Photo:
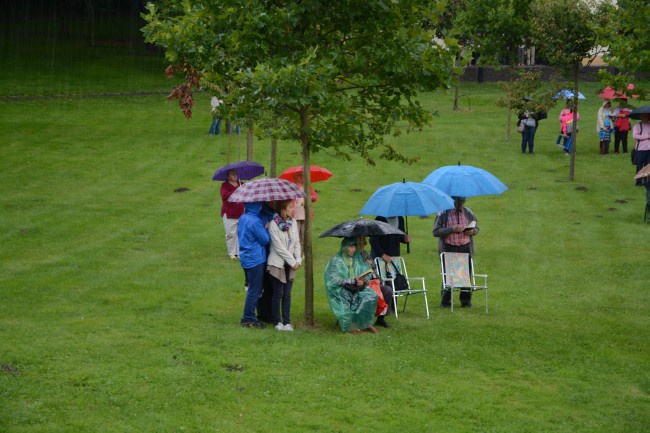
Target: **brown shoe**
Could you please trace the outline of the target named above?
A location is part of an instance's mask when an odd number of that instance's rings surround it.
[[[376,334],[380,333],[379,332],[377,329],[372,326],[371,326],[366,329],[366,330],[371,333]]]

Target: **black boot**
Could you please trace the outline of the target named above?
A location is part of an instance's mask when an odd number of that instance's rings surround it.
[[[385,316],[378,316],[376,323],[376,325],[381,326],[385,328],[389,328],[390,326],[385,320]]]

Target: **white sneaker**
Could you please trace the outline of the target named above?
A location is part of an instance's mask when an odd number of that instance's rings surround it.
[[[277,330],[282,331],[286,330],[285,326],[280,322],[275,326],[276,331]]]
[[[291,324],[286,324],[283,329],[286,331],[294,331],[294,329]]]

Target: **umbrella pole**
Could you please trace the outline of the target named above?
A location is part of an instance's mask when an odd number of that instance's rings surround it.
[[[406,216],[404,217],[405,221],[405,232],[407,236],[408,234],[408,216]],[[410,253],[410,242],[407,242],[406,245],[407,249],[407,253],[411,254]]]
[[[408,234],[408,216],[404,216],[405,222],[405,232],[407,236]],[[406,243],[407,249],[407,253],[410,254],[410,242],[408,242]],[[403,178],[403,183],[405,183],[405,178]]]

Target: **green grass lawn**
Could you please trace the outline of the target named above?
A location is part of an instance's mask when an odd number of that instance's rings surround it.
[[[239,328],[244,297],[243,274],[238,264],[228,259],[219,212],[218,183],[210,181],[216,168],[227,163],[228,137],[210,135],[209,94],[199,94],[191,122],[162,95],[106,98],[65,98],[0,102],[0,261],[0,432],[365,432],[369,431],[522,433],[559,432],[586,433],[645,432],[650,421],[648,247],[650,227],[642,222],[646,191],[635,187],[629,156],[599,156],[595,125],[597,84],[585,84],[575,181],[567,182],[569,161],[554,144],[558,128],[555,111],[539,127],[534,155],[521,155],[517,135],[505,143],[505,110],[495,108],[496,84],[468,84],[461,91],[470,96],[462,111],[452,112],[452,93],[423,94],[424,104],[439,113],[430,129],[389,140],[405,154],[421,158],[412,167],[384,161],[371,168],[356,158],[348,163],[324,152],[313,154],[313,162],[334,172],[332,179],[315,185],[320,198],[315,205],[315,328],[304,327],[304,284],[302,271],[294,286],[292,312],[296,333]],[[471,198],[466,203],[476,214],[482,231],[476,239],[476,270],[490,275],[490,314],[484,314],[482,292],[476,295],[473,310],[439,310],[440,268],[432,231],[434,218],[408,218],[413,244],[406,258],[411,276],[426,276],[432,318],[425,319],[423,301],[414,297],[393,328],[374,335],[351,336],[337,331],[324,294],[322,271],[341,239],[316,237],[332,225],[355,217],[369,196],[380,186],[403,180],[420,181],[436,168],[460,162],[488,169],[511,188],[502,195]],[[118,72],[100,59],[81,69],[106,74],[106,81],[64,67],[53,76],[71,93],[167,89],[172,85],[155,68],[124,66],[144,78],[133,86],[122,87]],[[50,80],[48,71],[32,90],[26,80],[15,93],[5,74],[0,81],[2,95],[41,93]],[[298,143],[280,142],[278,169],[301,163]],[[270,142],[255,141],[254,159],[269,167]],[[244,136],[232,140],[233,159],[246,154]]]

